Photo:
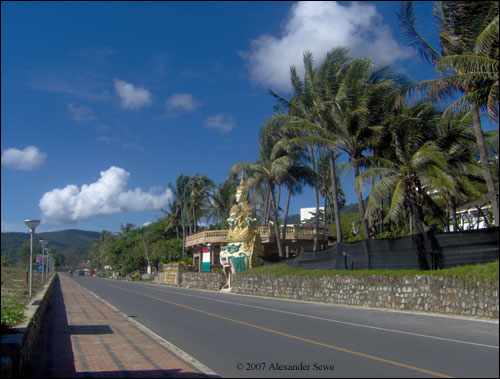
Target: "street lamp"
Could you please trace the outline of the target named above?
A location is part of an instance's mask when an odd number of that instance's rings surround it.
[[[31,238],[30,245],[29,276],[29,296],[31,299],[32,293],[32,261],[33,241],[35,228],[39,225],[40,221],[41,220],[25,220],[24,222],[26,226],[30,229]]]
[[[48,248],[46,248],[47,265],[46,270],[46,276],[45,274],[46,280],[48,277],[50,272],[51,272],[50,270],[52,266],[50,262],[51,258],[52,258],[50,254],[49,253],[50,249]]]
[[[43,285],[44,279],[45,263],[45,259],[44,255],[45,247],[48,242],[47,240],[41,240],[39,241],[42,246],[42,270],[41,275],[42,283]]]

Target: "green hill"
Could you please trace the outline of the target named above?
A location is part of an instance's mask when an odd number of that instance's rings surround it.
[[[44,240],[48,241],[47,247],[54,253],[64,256],[64,262],[71,264],[76,264],[86,259],[89,250],[92,243],[99,238],[100,233],[96,232],[70,229],[61,231],[51,232],[35,233],[35,244],[34,249],[39,250],[40,240]],[[8,257],[11,263],[20,263],[26,253],[25,250],[29,249],[30,233],[8,232],[1,232],[1,258]]]
[[[358,213],[359,213],[359,210],[358,203],[351,203],[353,204],[345,205],[341,208],[340,212],[345,214]],[[364,200],[363,203],[366,204],[366,201],[368,200]]]

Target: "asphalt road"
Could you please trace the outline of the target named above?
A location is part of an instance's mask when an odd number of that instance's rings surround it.
[[[223,377],[485,377],[499,377],[499,326],[498,322],[390,311],[257,297],[156,285],[127,282],[91,277],[74,276],[73,279],[126,314],[190,355]]]

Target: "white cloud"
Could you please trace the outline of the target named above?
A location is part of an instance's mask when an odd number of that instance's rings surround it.
[[[192,112],[201,106],[199,102],[195,100],[191,94],[183,93],[174,94],[167,99],[165,104],[166,104],[167,113],[172,116],[174,116],[182,112]]]
[[[94,119],[95,119],[94,113],[90,107],[84,105],[79,107],[74,105],[75,104],[71,103],[67,105],[69,113],[72,119],[78,122],[83,122],[90,121]]]
[[[311,51],[316,61],[321,61],[329,50],[335,47],[348,47],[352,57],[371,57],[376,64],[391,64],[402,58],[410,57],[411,53],[409,49],[398,45],[393,37],[390,29],[387,25],[383,24],[381,15],[377,13],[375,6],[353,1],[350,5],[341,5],[337,2],[307,1],[294,4],[281,36],[263,35],[251,42],[251,51],[239,53],[247,63],[252,80],[259,84],[275,90],[286,91],[290,89],[290,66],[295,65],[299,74],[303,75],[303,53],[307,50]]]
[[[114,82],[116,91],[121,100],[121,104],[123,108],[135,110],[148,106],[152,103],[152,96],[150,92],[146,89],[141,87],[137,87],[130,83],[117,79],[115,79]]]
[[[10,148],[2,152],[1,161],[1,165],[11,169],[20,170],[33,170],[40,167],[44,163],[46,158],[46,154],[41,152],[34,146],[28,146],[23,150],[19,150],[15,148]]]
[[[228,133],[235,127],[235,122],[233,116],[222,114],[223,113],[212,116],[208,116],[205,120],[204,124],[206,128],[213,129],[220,132],[224,133]]]
[[[168,188],[164,191],[158,187],[151,188],[148,192],[144,192],[139,188],[132,190],[127,189],[130,174],[122,168],[112,166],[108,170],[100,172],[101,178],[94,183],[82,185],[80,189],[74,183],[61,189],[57,188],[44,194],[39,203],[42,214],[42,221],[53,224],[72,223],[82,220],[86,220],[99,215],[108,215],[128,211],[142,212],[161,208],[167,205],[172,193]]]

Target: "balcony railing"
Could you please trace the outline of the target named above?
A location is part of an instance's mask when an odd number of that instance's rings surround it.
[[[227,238],[227,230],[210,230],[194,234],[186,237],[186,247],[195,246],[195,245],[211,243],[225,243]],[[286,227],[285,240],[295,241],[302,240],[313,240],[314,236],[314,228],[292,227]],[[275,238],[275,232],[274,227],[260,227],[258,228],[260,236],[263,242],[267,242]],[[327,240],[327,232],[321,229],[318,234],[319,240]],[[280,234],[282,237],[282,228],[280,228]]]

